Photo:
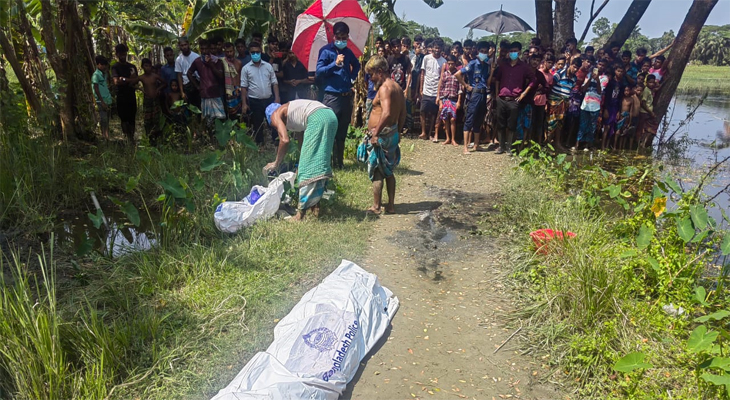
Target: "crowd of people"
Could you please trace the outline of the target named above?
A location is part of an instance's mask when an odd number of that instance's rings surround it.
[[[154,145],[162,137],[162,115],[172,124],[185,125],[191,120],[191,106],[199,110],[205,127],[211,134],[216,119],[238,119],[246,121],[253,129],[256,142],[262,144],[265,138],[265,125],[264,110],[269,104],[285,102],[299,98],[310,98],[310,87],[312,80],[308,75],[307,68],[300,62],[287,44],[280,48],[276,37],[269,35],[265,53],[262,34],[254,33],[248,46],[245,40],[239,39],[232,43],[217,37],[197,41],[199,54],[192,50],[190,42],[185,38],[179,38],[177,54],[170,46],[163,49],[165,65],[154,65],[149,58],[142,59],[140,64],[143,74],[139,74],[136,66],[128,62],[128,47],[122,43],[115,47],[116,62],[111,68],[111,89],[107,79],[110,61],[103,56],[96,56],[97,69],[92,78],[92,88],[98,107],[102,135],[108,139],[109,111],[112,105],[112,92],[116,93],[116,107],[123,133],[130,142],[135,141],[135,123],[137,115],[137,101],[135,92],[139,87],[143,94],[143,116],[145,133]]]
[[[588,46],[582,52],[575,38],[568,39],[558,51],[543,47],[539,38],[533,38],[527,50],[518,42],[501,41],[498,45],[492,42],[467,40],[446,46],[440,38],[424,38],[419,34],[412,40],[408,37],[386,40],[376,39],[374,54],[388,58],[393,80],[399,83],[408,99],[408,115],[406,129],[414,130],[420,121],[420,138],[439,142],[442,130],[446,139],[442,144],[458,146],[457,137],[461,136],[464,155],[484,148],[499,153],[510,153],[513,142],[550,144],[558,151],[598,148],[629,149],[641,146],[650,146],[658,125],[653,109],[654,96],[666,74],[663,55],[672,45],[651,55],[643,48],[622,51],[619,43],[611,43],[606,51]],[[369,83],[368,108],[374,93],[374,85]],[[463,125],[463,137],[456,129]]]
[[[122,43],[115,47],[116,63],[110,68],[114,91],[108,85],[109,60],[102,56],[96,56],[97,69],[92,76],[92,90],[97,103],[103,137],[109,138],[109,111],[113,103],[111,93],[116,92],[116,107],[124,135],[134,143],[137,108],[136,89],[141,88],[145,133],[153,145],[159,143],[165,118],[173,125],[186,126],[195,117],[191,112],[199,109],[203,130],[213,136],[216,120],[232,119],[246,122],[257,144],[262,145],[269,139],[277,148],[275,161],[265,167],[269,170],[279,169],[290,143],[289,132],[300,132],[302,141],[298,178],[300,207],[296,219],[302,219],[309,209],[316,210],[334,168],[343,168],[346,137],[353,113],[354,83],[363,78],[367,88],[364,117],[368,134],[358,150],[358,159],[366,163],[374,189],[374,203],[369,212],[380,213],[383,187],[387,187],[389,200],[384,211],[394,212],[395,180],[393,172],[400,160],[399,140],[403,134],[420,131],[419,138],[439,142],[443,130],[446,145],[463,146],[463,154],[484,150],[511,154],[514,142],[550,144],[558,151],[598,148],[628,149],[650,145],[658,127],[652,101],[666,74],[663,54],[670,46],[650,56],[644,48],[622,52],[619,43],[611,43],[608,51],[587,46],[582,52],[575,38],[568,39],[560,50],[543,47],[536,37],[525,50],[520,42],[463,41],[446,46],[441,38],[406,37],[387,40],[377,39],[363,74],[360,61],[348,47],[349,27],[341,21],[333,25],[333,41],[320,49],[314,75],[307,70],[287,43],[280,46],[277,38],[269,35],[265,52],[262,34],[254,34],[248,45],[242,38],[232,43],[217,37],[197,41],[199,53],[193,52],[187,38],[178,39],[178,55],[170,46],[163,49],[165,65],[155,65],[147,58],[141,60],[142,75],[128,60],[128,47]]]

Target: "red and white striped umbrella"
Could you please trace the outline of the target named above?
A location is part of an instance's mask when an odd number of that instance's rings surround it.
[[[316,0],[305,12],[298,16],[292,45],[292,49],[302,63],[311,71],[315,71],[319,52],[322,47],[333,40],[333,24],[342,21],[348,25],[350,31],[348,45],[357,58],[361,56],[367,41],[371,24],[357,0]]]

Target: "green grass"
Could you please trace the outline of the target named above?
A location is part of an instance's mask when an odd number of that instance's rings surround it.
[[[711,93],[727,93],[730,89],[730,81],[727,77],[728,73],[728,66],[688,65],[683,73],[682,78],[678,87],[678,92],[683,93],[701,93],[708,91]]]
[[[364,252],[374,222],[364,219],[363,210],[372,202],[371,185],[363,166],[350,159],[330,184],[336,196],[324,201],[321,219],[296,224],[277,220],[264,221],[231,236],[219,233],[213,223],[213,212],[219,198],[240,199],[253,183],[263,183],[264,177],[256,174],[274,155],[247,150],[236,143],[219,153],[223,164],[210,171],[201,171],[201,162],[214,152],[208,147],[189,154],[169,148],[158,151],[140,146],[135,151],[116,142],[93,145],[70,145],[53,141],[36,130],[15,126],[0,139],[0,226],[9,231],[23,232],[26,237],[48,230],[65,210],[92,211],[89,193],[93,189],[106,212],[117,207],[109,198],[132,203],[144,220],[149,212],[163,215],[165,226],[156,225],[163,238],[158,248],[113,259],[95,252],[80,256],[66,243],[42,252],[38,245],[1,257],[0,312],[0,398],[27,399],[207,399],[227,384],[254,353],[265,349],[273,337],[272,328],[304,293],[346,258],[356,261]],[[170,203],[171,193],[159,183],[171,175],[188,196]],[[165,192],[169,200],[157,200]]]
[[[713,259],[694,255],[702,254],[703,246],[713,246],[724,234],[718,233],[705,244],[685,244],[678,238],[674,217],[668,215],[655,218],[641,198],[662,192],[652,188],[655,179],[661,180],[658,172],[627,166],[608,173],[595,167],[580,167],[539,163],[515,171],[504,191],[500,214],[489,215],[483,223],[486,234],[509,232],[508,258],[512,268],[511,282],[520,310],[512,316],[526,325],[529,350],[559,371],[554,377],[576,393],[579,398],[624,398],[649,399],[668,398],[667,390],[674,399],[723,398],[724,392],[699,379],[695,369],[705,359],[687,350],[687,339],[695,326],[693,317],[729,307],[725,294],[713,294],[713,305],[702,306],[694,300],[693,291],[696,286],[712,287],[720,281],[703,278],[702,271]],[[555,244],[546,255],[536,252],[528,233],[541,227],[576,232],[576,238]],[[624,355],[636,351],[642,352],[653,366],[645,371],[628,374],[618,373],[611,368]],[[688,317],[676,318],[665,313],[661,308],[670,302],[687,310]],[[651,240],[645,248],[638,245],[638,231],[645,225],[653,231]],[[683,201],[690,201],[691,195],[682,194],[677,216],[687,212]],[[612,186],[620,186],[620,192],[616,199],[608,197]],[[628,210],[621,207],[619,197],[629,203]],[[566,183],[570,183],[570,196],[565,193]]]

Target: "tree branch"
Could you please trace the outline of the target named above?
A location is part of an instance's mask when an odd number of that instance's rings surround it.
[[[608,4],[609,0],[604,0],[603,2],[596,11],[597,12],[593,13],[593,7],[595,3],[595,0],[593,0],[591,6],[591,15],[589,20],[578,42],[582,42],[585,38],[593,22],[597,17],[606,5]]]

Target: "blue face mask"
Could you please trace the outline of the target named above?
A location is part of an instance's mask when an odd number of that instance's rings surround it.
[[[488,54],[480,53],[478,53],[478,56],[479,60],[483,62],[484,61],[488,59]]]
[[[255,63],[257,63],[261,61],[261,54],[259,53],[252,53],[251,56],[251,60]]]
[[[510,59],[513,60],[517,60],[519,56],[519,52],[510,52],[509,55]]]
[[[347,47],[347,41],[345,40],[336,40],[334,43],[337,48],[341,50]]]

